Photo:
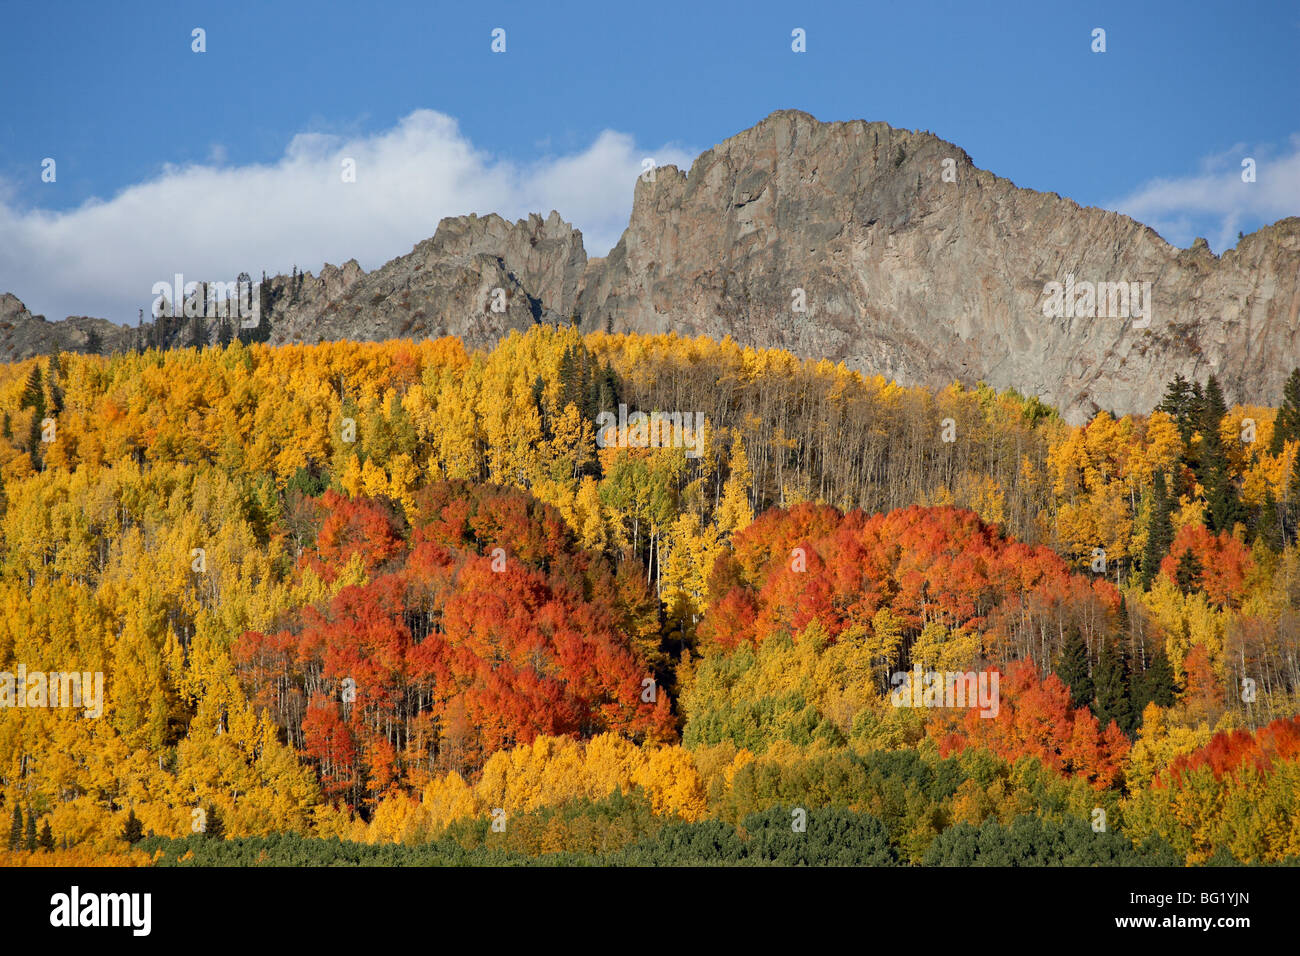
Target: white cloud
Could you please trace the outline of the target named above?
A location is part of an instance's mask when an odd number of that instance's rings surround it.
[[[448,115],[418,109],[389,130],[364,138],[306,132],[293,137],[278,163],[227,167],[224,150],[214,145],[209,164],[165,168],[157,177],[126,189],[108,201],[93,200],[67,212],[16,209],[0,185],[0,291],[14,292],[32,311],[52,319],[85,313],[130,322],[152,302],[152,285],[180,271],[189,279],[230,281],[240,272],[288,272],[293,265],[318,273],[322,264],[355,258],[369,271],[433,234],[441,217],[495,212],[511,220],[554,209],[582,230],[588,255],[605,255],[625,228],[643,156],[687,168],[696,154],[670,145],[644,150],[627,134],[607,130],[582,152],[519,163],[477,150]],[[344,157],[356,160],[356,183],[343,183],[340,174]]]
[[[1152,180],[1127,196],[1103,204],[1105,208],[1117,211],[1149,225],[1175,246],[1187,247],[1196,236],[1205,236],[1213,250],[1219,253],[1237,243],[1237,231],[1250,231],[1285,217],[1300,215],[1300,134],[1295,134],[1282,150],[1251,149],[1242,144],[1202,160],[1199,172],[1187,176]],[[1242,160],[1254,158],[1256,182],[1242,182]]]

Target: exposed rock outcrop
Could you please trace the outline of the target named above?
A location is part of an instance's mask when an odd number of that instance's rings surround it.
[[[265,285],[268,342],[456,336],[477,347],[537,322],[578,322],[587,330],[705,334],[837,361],[908,384],[986,383],[1039,396],[1077,422],[1101,407],[1121,413],[1150,411],[1175,373],[1199,380],[1216,373],[1230,401],[1276,402],[1285,375],[1300,362],[1300,218],[1285,219],[1242,239],[1236,249],[1216,258],[1203,241],[1180,251],[1134,219],[1017,186],[975,166],[961,149],[932,135],[869,122],[821,123],[803,112],[780,111],[701,155],[686,173],[672,166],[657,168],[653,181],[637,180],[629,227],[607,258],[587,260],[580,233],[554,213],[510,223],[495,215],[448,218],[410,252],[367,274],[354,262],[294,277],[276,276]],[[0,300],[0,357],[11,359],[57,348],[76,348],[96,321],[105,351],[129,342],[132,331],[97,319],[45,324],[9,297]],[[1080,283],[1151,283],[1151,322],[1115,314],[1044,316],[1045,288],[1070,276]]]
[[[1126,413],[1149,411],[1175,373],[1201,379],[1216,372],[1232,400],[1277,401],[1284,376],[1300,362],[1300,219],[1287,219],[1247,237],[1219,259],[1202,243],[1182,252],[1133,219],[1017,186],[973,165],[965,152],[930,134],[897,130],[878,122],[820,123],[803,112],[783,111],[699,156],[688,173],[661,167],[652,183],[638,181],[630,226],[578,303],[586,328],[726,336],[754,346],[780,346],[806,356],[826,357],[907,383],[985,382],[1039,396],[1077,421],[1101,407]],[[1044,286],[1072,274],[1081,282],[1150,282],[1155,305],[1151,325],[1110,317],[1044,317]],[[793,311],[797,289],[803,290],[807,312]]]
[[[587,261],[580,232],[553,213],[545,220],[535,214],[512,225],[497,215],[448,218],[441,221],[433,238],[418,243],[411,252],[366,275],[352,260],[340,270],[327,265],[318,278],[307,273],[295,283],[292,277],[279,276],[269,282],[271,342],[414,337],[460,336],[470,347],[489,345],[512,329],[523,329],[537,322],[570,321]]]

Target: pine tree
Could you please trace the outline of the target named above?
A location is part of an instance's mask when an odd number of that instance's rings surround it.
[[[216,807],[212,806],[207,809],[206,820],[206,828],[204,832],[206,837],[217,840],[224,839],[224,823]]]
[[[1096,696],[1094,711],[1103,728],[1113,720],[1125,734],[1133,733],[1135,721],[1132,705],[1128,656],[1123,641],[1103,641],[1094,673]]]
[[[40,464],[39,456],[42,437],[42,425],[43,417],[38,415],[34,414],[30,423],[27,446],[28,451],[32,458],[33,463],[39,470]]]
[[[1127,600],[1125,596],[1121,593],[1117,613],[1117,620],[1116,627],[1119,638],[1129,642],[1131,647],[1132,628]]]
[[[48,366],[47,381],[49,408],[53,415],[57,417],[63,411],[64,391],[61,384],[63,374],[59,355],[56,351],[50,357]]]
[[[23,817],[19,807],[15,806],[13,812],[13,818],[8,847],[11,850],[17,850],[21,848],[24,830],[23,823]]]
[[[1300,368],[1295,368],[1284,385],[1283,399],[1279,408],[1269,449],[1270,454],[1279,454],[1283,449],[1285,440],[1300,440]]]
[[[1190,442],[1194,426],[1193,419],[1194,394],[1192,386],[1181,374],[1177,374],[1167,387],[1166,393],[1157,410],[1167,413],[1176,423],[1185,446]]]
[[[30,852],[35,852],[38,846],[37,839],[37,833],[35,815],[35,811],[29,811],[24,832],[24,848]]]
[[[537,410],[542,431],[543,437],[548,440],[553,437],[550,418],[544,399],[545,383],[540,374],[535,377],[531,390],[531,398],[534,406]]]
[[[1287,494],[1288,500],[1285,511],[1287,516],[1287,528],[1284,532],[1284,540],[1289,540],[1300,534],[1300,454],[1297,454],[1293,463],[1293,467]]]
[[[1077,624],[1072,624],[1069,628],[1055,672],[1059,679],[1069,688],[1072,706],[1079,707],[1090,704],[1094,696],[1094,686],[1090,671],[1090,663],[1087,645]]]
[[[1171,707],[1175,701],[1177,690],[1173,670],[1163,647],[1158,647],[1150,657],[1146,670],[1141,674],[1141,708],[1136,708],[1138,713],[1149,703],[1153,702],[1162,707]]]
[[[573,395],[568,396],[567,401],[576,405],[579,409],[583,408],[590,394],[593,381],[593,359],[589,352],[583,344],[575,351],[580,360],[580,372]]]
[[[561,411],[571,402],[576,403],[580,402],[581,386],[581,373],[572,347],[566,347],[561,356],[558,368],[558,376],[560,387],[560,399],[557,405],[557,411]]]
[[[608,363],[603,367],[597,366],[589,384],[585,410],[586,419],[596,420],[603,411],[617,414],[619,399],[619,389],[617,377]]]
[[[1144,589],[1149,589],[1173,540],[1172,516],[1173,502],[1168,492],[1166,477],[1161,471],[1154,475],[1151,510],[1149,519],[1147,540],[1142,559],[1141,583]]]
[[[46,407],[42,371],[40,364],[34,366],[29,376],[19,403],[19,408],[32,408],[38,420],[45,417]]]
[[[1208,506],[1207,525],[1214,531],[1231,531],[1240,516],[1241,507],[1238,492],[1219,430],[1223,418],[1227,412],[1226,403],[1216,377],[1212,375],[1209,379],[1199,405],[1197,426],[1201,436],[1200,448],[1197,457],[1197,476],[1204,489]]]
[[[1200,562],[1189,546],[1178,559],[1175,577],[1175,581],[1178,588],[1184,595],[1188,595],[1200,589],[1203,568]]]
[[[1227,412],[1227,407],[1221,387],[1216,376],[1211,375],[1207,381],[1203,395],[1201,407],[1201,428],[1212,430],[1217,435],[1218,426]]]
[[[130,844],[134,844],[143,838],[143,831],[142,826],[135,814],[133,808],[131,808],[121,834],[121,839]]]
[[[53,851],[55,847],[55,842],[50,823],[47,818],[43,824],[38,841],[40,848],[47,852]]]
[[[1270,487],[1256,513],[1253,530],[1253,541],[1260,543],[1278,553],[1285,548],[1285,541],[1283,525],[1279,518],[1280,507]]]

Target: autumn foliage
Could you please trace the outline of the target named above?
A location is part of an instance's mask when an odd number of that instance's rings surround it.
[[[1218,779],[1249,765],[1261,773],[1268,772],[1275,761],[1289,761],[1300,759],[1300,717],[1276,720],[1252,733],[1248,730],[1238,729],[1217,734],[1203,747],[1190,754],[1178,756],[1170,765],[1165,775],[1154,783],[1157,787],[1180,782],[1187,772],[1207,767]]]
[[[98,720],[47,707],[0,708],[0,810],[42,820],[77,859],[122,852],[127,814],[161,838],[186,837],[197,805],[219,811],[228,837],[289,833],[417,842],[445,827],[475,829],[493,809],[533,815],[538,847],[563,848],[562,832],[599,831],[610,793],[627,798],[623,834],[644,832],[647,815],[736,823],[777,806],[848,806],[886,821],[902,856],[920,863],[943,825],[1113,810],[1127,840],[1159,835],[1184,858],[1282,859],[1300,853],[1300,769],[1289,728],[1212,735],[1296,713],[1300,617],[1300,371],[1286,408],[1222,407],[1193,388],[1163,410],[1071,426],[1035,399],[986,387],[908,388],[837,365],[700,337],[611,335],[540,325],[479,351],[440,341],[222,347],[106,356],[65,353],[0,366],[0,669],[103,671],[106,692]],[[1002,671],[998,717],[892,706],[891,675],[913,669]],[[594,422],[617,407],[704,413],[700,449],[597,447]],[[1076,707],[1047,670],[1074,675]],[[1133,749],[1090,709],[1135,735]],[[1237,440],[1246,420],[1260,424],[1258,441]],[[57,440],[41,440],[45,416],[57,421]],[[950,418],[958,440],[938,440]]]
[[[577,549],[559,513],[519,491],[450,481],[427,488],[418,498],[417,516],[409,531],[385,502],[325,495],[326,517],[315,547],[303,559],[303,568],[331,581],[359,562],[367,581],[342,587],[331,599],[295,612],[281,630],[245,633],[232,654],[255,699],[269,708],[319,767],[327,791],[353,799],[426,778],[433,770],[474,770],[491,752],[546,735],[591,736],[609,730],[637,738],[663,738],[673,732],[667,697],[641,699],[652,669],[623,636],[627,629],[615,576],[603,561]]]
[[[1063,774],[1082,776],[1099,790],[1117,785],[1131,744],[1114,722],[1101,731],[1097,720],[1086,707],[1071,708],[1068,690],[1053,673],[1042,680],[1032,660],[1013,663],[1000,681],[1000,706],[996,717],[982,717],[978,711],[970,708],[955,722],[951,713],[941,713],[931,720],[929,731],[938,738],[941,753],[946,756],[974,747],[985,749],[1010,762],[1026,755]]]
[[[1216,535],[1200,524],[1186,524],[1176,534],[1168,555],[1161,562],[1160,571],[1172,581],[1177,581],[1179,563],[1189,550],[1199,566],[1199,579],[1195,582],[1216,603],[1235,607],[1240,605],[1245,579],[1251,565],[1250,553],[1244,545],[1225,531]]]
[[[1048,549],[1014,541],[967,509],[915,506],[873,516],[857,509],[845,514],[830,506],[806,504],[766,512],[733,538],[733,553],[722,555],[714,569],[710,590],[720,596],[701,627],[701,636],[725,649],[747,640],[757,642],[774,633],[798,634],[815,618],[833,641],[851,627],[865,627],[881,608],[888,608],[910,632],[917,632],[934,622],[952,631],[982,631],[1060,602],[1067,597],[1097,598],[1104,607],[1113,607],[1118,597],[1112,586],[1071,574],[1063,561]]]

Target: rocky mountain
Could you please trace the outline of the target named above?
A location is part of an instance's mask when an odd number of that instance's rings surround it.
[[[327,265],[319,276],[275,277],[267,286],[272,343],[345,339],[378,340],[397,337],[459,336],[471,347],[489,345],[513,329],[524,329],[537,322],[567,322],[572,320],[587,260],[580,233],[553,212],[546,220],[535,214],[512,225],[496,215],[449,218],[440,223],[434,237],[417,244],[413,250],[366,275],[353,260],[340,269]]]
[[[55,322],[49,322],[42,316],[33,316],[19,299],[8,293],[0,293],[0,362],[18,361],[36,355],[60,351],[99,352],[109,353],[127,349],[134,339],[135,330],[113,323],[106,319],[78,316]]]
[[[1099,408],[1142,413],[1157,404],[1174,373],[1202,380],[1215,372],[1233,400],[1276,402],[1285,375],[1300,362],[1300,218],[1287,219],[1245,238],[1236,249],[1216,258],[1202,240],[1186,251],[1173,248],[1150,229],[1124,216],[1017,186],[973,165],[965,152],[930,134],[896,130],[883,123],[820,123],[806,114],[787,110],[703,153],[687,172],[659,169],[653,183],[638,181],[630,226],[578,303],[585,327],[724,336],[758,346],[781,346],[802,355],[827,357],[904,382],[934,385],[980,380],[1041,397],[1078,421]],[[1080,283],[1150,283],[1153,308],[1148,325],[1133,318],[1044,316],[1045,285],[1072,277]],[[792,309],[801,288],[806,312]]]
[[[932,135],[869,122],[823,123],[800,111],[781,111],[699,156],[688,172],[667,165],[637,179],[629,227],[607,258],[588,260],[580,233],[553,212],[511,224],[496,216],[445,218],[432,238],[369,274],[354,263],[266,282],[263,339],[273,342],[457,335],[477,347],[536,322],[577,322],[586,330],[705,334],[837,361],[910,384],[987,383],[1039,396],[1077,422],[1101,407],[1121,413],[1149,411],[1175,373],[1199,380],[1216,373],[1230,401],[1275,402],[1286,374],[1300,362],[1300,218],[1285,219],[1242,239],[1236,249],[1216,258],[1202,240],[1181,251],[1135,220],[1025,188],[976,167],[961,149]],[[9,297],[0,300],[0,353],[11,359],[54,348],[76,348],[92,319],[46,324]],[[104,350],[129,335],[100,330]],[[1051,312],[1051,282],[1069,306]]]

